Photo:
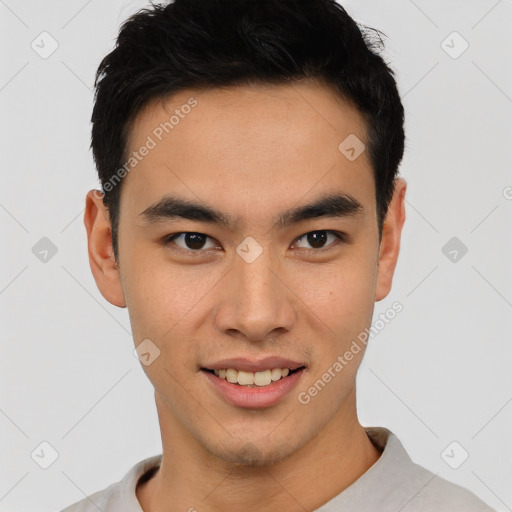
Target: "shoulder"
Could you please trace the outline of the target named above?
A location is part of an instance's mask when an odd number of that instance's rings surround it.
[[[121,512],[123,509],[121,499],[121,482],[116,482],[104,489],[84,498],[60,511],[61,512],[98,512],[99,509],[103,512]]]
[[[381,451],[381,456],[373,466],[355,482],[333,500],[325,510],[344,510],[350,512],[373,512],[377,510],[384,512],[445,512],[496,512],[472,492],[459,485],[445,479],[413,461],[398,438],[389,429],[382,427],[368,427],[364,429],[372,441]]]
[[[456,511],[473,512],[496,512],[469,490],[444,478],[413,461],[409,456],[401,443],[395,435],[389,431],[387,443],[388,453],[388,465],[387,470],[395,474],[392,481],[395,485],[400,482],[403,486],[403,493],[401,497],[402,512],[452,512]]]
[[[449,481],[414,463],[414,480],[418,489],[417,493],[413,495],[411,500],[404,508],[402,512],[451,512],[459,510],[466,512],[496,512],[469,490],[459,485]]]
[[[150,477],[159,467],[163,456],[160,454],[145,459],[135,464],[125,475],[121,481],[114,483],[103,489],[88,496],[60,511],[61,512],[98,512],[99,509],[102,512],[142,512],[136,494],[136,489],[138,482]]]

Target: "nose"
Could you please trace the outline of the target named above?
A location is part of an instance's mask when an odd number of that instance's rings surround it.
[[[216,311],[216,327],[224,335],[237,336],[251,342],[263,342],[278,335],[291,330],[296,320],[297,309],[296,298],[286,281],[286,277],[281,267],[272,260],[268,251],[264,251],[256,260],[250,263],[237,256],[233,267],[224,283],[223,292]]]

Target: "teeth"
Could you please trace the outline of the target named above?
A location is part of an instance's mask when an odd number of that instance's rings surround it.
[[[282,376],[282,370],[278,368],[271,370],[271,379],[272,381],[276,381],[280,379]]]
[[[238,370],[238,375],[237,380],[238,384],[243,385],[250,385],[254,384],[254,378],[255,374],[251,372],[239,371]]]
[[[272,381],[271,377],[271,373],[270,369],[265,371],[261,371],[254,374],[254,383],[258,386],[264,386],[269,385]]]
[[[236,383],[237,381],[238,375],[238,371],[234,369],[227,369],[226,371],[226,375],[225,377],[228,382],[232,383]]]
[[[287,376],[291,371],[287,368],[277,368],[256,372],[247,372],[231,368],[229,369],[215,369],[214,374],[218,377],[226,380],[231,383],[250,387],[259,386],[261,387],[266,386]]]

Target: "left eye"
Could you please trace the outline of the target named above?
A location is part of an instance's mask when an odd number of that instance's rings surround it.
[[[332,237],[331,240],[337,240],[341,241],[344,239],[342,234],[334,231],[326,230],[322,231],[313,231],[301,236],[297,241],[296,244],[298,244],[303,240],[312,246],[312,249],[305,247],[307,249],[311,250],[320,249],[332,245],[332,242],[328,244],[326,243],[330,235]]]

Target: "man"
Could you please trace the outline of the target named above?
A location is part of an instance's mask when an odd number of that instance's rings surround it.
[[[376,45],[334,0],[180,0],[140,11],[123,25],[114,51],[103,60],[98,71],[93,116],[92,148],[103,190],[87,193],[85,217],[91,268],[102,295],[115,306],[128,307],[135,345],[144,369],[154,388],[164,453],[139,462],[121,481],[64,510],[113,512],[236,511],[487,511],[492,510],[474,495],[413,463],[394,434],[384,427],[362,427],[356,412],[356,375],[366,347],[361,336],[370,326],[375,302],[389,295],[400,246],[406,184],[397,174],[404,148],[403,109],[392,73],[376,50]]]

